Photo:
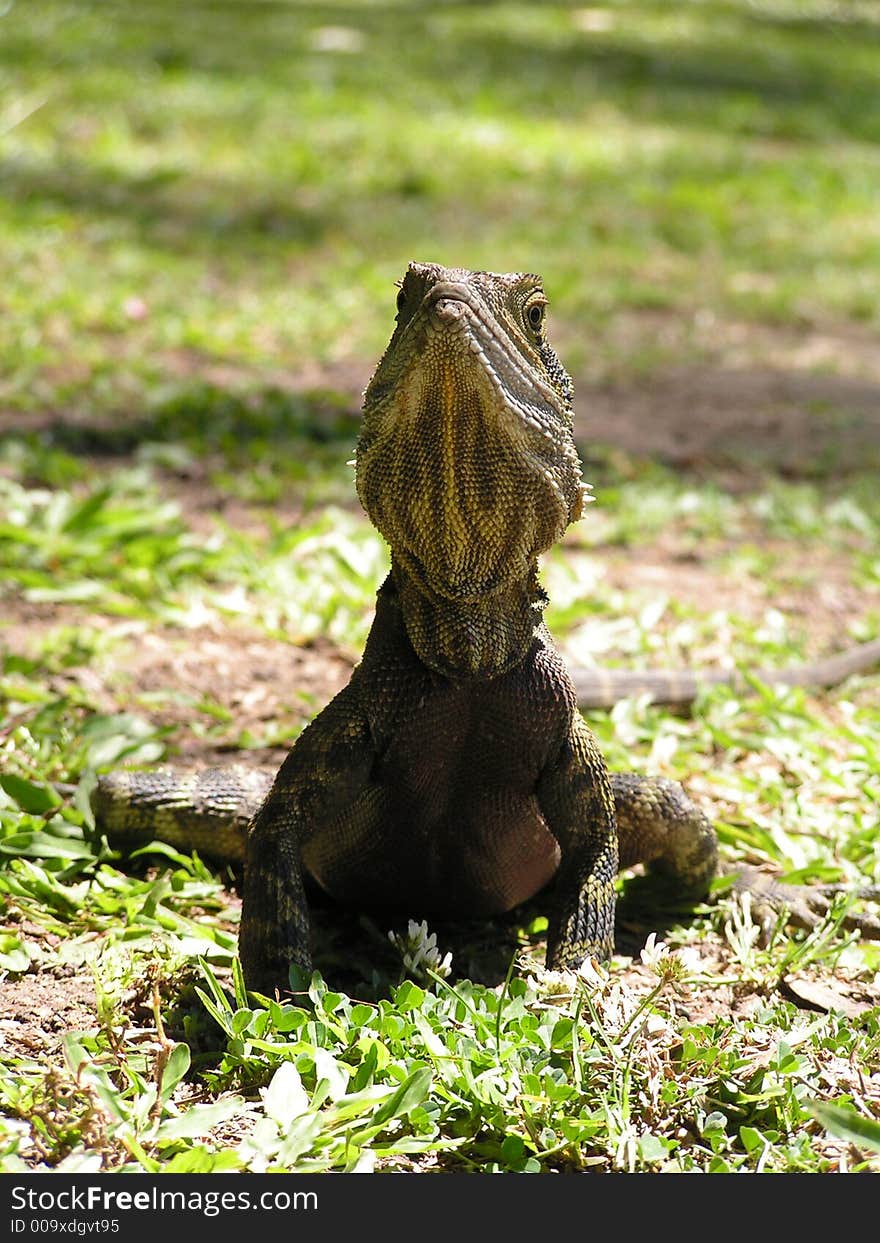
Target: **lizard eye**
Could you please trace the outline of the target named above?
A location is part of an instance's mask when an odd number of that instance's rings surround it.
[[[406,300],[406,295],[404,289],[400,288],[398,291],[396,299],[396,306],[398,313],[402,310]]]
[[[545,314],[545,309],[543,304],[539,303],[533,303],[527,308],[526,317],[529,325],[535,332],[539,332],[543,325]]]

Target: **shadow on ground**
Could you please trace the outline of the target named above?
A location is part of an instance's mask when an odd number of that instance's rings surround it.
[[[129,456],[145,443],[183,444],[193,450],[209,453],[221,452],[235,458],[246,455],[248,445],[276,444],[279,448],[302,439],[321,446],[337,441],[351,443],[359,426],[358,398],[329,387],[299,391],[270,383],[228,388],[196,375],[167,388],[147,409],[89,416],[49,412],[42,415],[0,414],[0,445],[38,434],[43,441],[77,456],[93,458]]]
[[[587,458],[593,445],[609,445],[633,455],[700,472],[730,468],[796,478],[821,478],[880,467],[880,381],[850,376],[753,366],[736,369],[706,365],[666,372],[646,381],[613,386],[579,385],[576,403],[576,435]]]
[[[616,383],[576,382],[575,431],[587,466],[610,449],[700,474],[733,471],[809,479],[880,468],[880,379],[755,365],[738,368],[703,364]],[[359,431],[361,392],[371,367],[348,363],[326,371],[318,385],[300,388],[294,379],[261,384],[256,376],[227,386],[194,373],[170,386],[145,410],[93,415],[0,413],[0,445],[32,437],[83,458],[126,457],[145,444],[184,444],[193,454],[221,455],[242,465],[268,452],[294,457],[301,443],[324,446],[332,456],[338,444],[340,465],[349,458]]]

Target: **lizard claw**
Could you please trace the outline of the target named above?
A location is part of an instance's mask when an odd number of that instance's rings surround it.
[[[750,894],[753,916],[768,932],[783,913],[787,924],[810,931],[814,930],[831,912],[836,897],[843,895],[853,898],[880,902],[880,887],[873,886],[855,887],[843,884],[832,884],[812,886],[787,884],[756,868],[748,867],[736,872],[732,888],[734,894]],[[840,926],[847,931],[856,931],[865,940],[880,940],[880,920],[873,916],[847,911],[841,920]]]

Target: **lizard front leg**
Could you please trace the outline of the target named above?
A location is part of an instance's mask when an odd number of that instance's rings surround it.
[[[316,835],[330,829],[363,792],[375,761],[375,750],[361,703],[355,677],[304,730],[287,756],[269,792],[249,827],[246,849],[244,891],[238,949],[247,986],[266,993],[288,986],[290,965],[311,969],[309,914],[303,884],[301,851]]]
[[[613,798],[606,765],[593,735],[581,717],[575,711],[569,733],[554,761],[544,770],[537,787],[538,802],[545,819],[560,848],[560,864],[553,891],[554,903],[548,935],[547,966],[552,969],[577,969],[587,957],[609,958],[613,948],[615,897],[614,883],[618,865],[618,842]]]

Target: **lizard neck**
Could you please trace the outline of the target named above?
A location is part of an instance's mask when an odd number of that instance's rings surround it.
[[[407,635],[418,657],[428,668],[450,679],[488,679],[505,673],[523,660],[542,623],[547,597],[540,585],[534,567],[526,578],[502,584],[494,591],[467,598],[453,598],[437,593],[420,577],[410,571],[393,555],[390,582],[396,591]]]

